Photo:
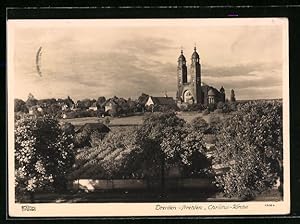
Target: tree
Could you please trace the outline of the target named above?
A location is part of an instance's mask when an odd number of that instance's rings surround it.
[[[106,98],[104,96],[100,96],[97,100],[97,104],[98,110],[100,108],[104,108],[104,105],[106,101]]]
[[[223,110],[224,106],[224,104],[221,100],[220,102],[218,102],[216,107],[218,108],[216,109],[220,109]]]
[[[117,104],[112,104],[111,108],[108,112],[109,115],[113,117],[115,117],[119,115],[120,115],[121,109],[121,107]]]
[[[141,127],[138,131],[139,135],[139,142],[141,149],[144,153],[146,162],[148,166],[148,172],[155,176],[159,176],[161,179],[161,184],[162,196],[164,193],[165,171],[175,163],[184,168],[190,168],[189,171],[200,171],[203,167],[199,166],[197,169],[195,165],[196,161],[192,162],[198,152],[203,157],[205,148],[203,138],[203,133],[200,132],[186,125],[185,121],[172,113],[152,113],[146,117]],[[203,160],[199,160],[198,163],[202,163],[205,168],[208,163],[204,164]]]
[[[26,102],[26,105],[28,109],[33,106],[37,105],[38,101],[39,100],[35,99],[35,97],[30,93],[29,92],[28,98]]]
[[[201,133],[205,133],[207,130],[209,126],[207,122],[200,116],[195,118],[191,121],[191,125],[196,131],[200,131]]]
[[[144,106],[149,96],[148,94],[142,93],[141,96],[138,97],[138,102],[142,105]]]
[[[138,110],[138,104],[135,100],[134,102],[130,97],[127,101],[128,107],[128,111],[132,113],[133,112],[137,112]]]
[[[57,120],[45,116],[36,118],[26,116],[15,122],[15,163],[16,183],[15,187],[16,191],[16,196],[18,200],[23,200],[23,196],[29,193],[33,201],[33,193],[38,190],[50,190],[61,191],[65,187],[66,181],[65,177],[74,163],[73,142],[73,138],[72,134],[63,132]]]
[[[84,99],[82,100],[78,100],[77,103],[77,107],[83,110],[88,109],[93,103],[93,101],[89,99]]]
[[[28,107],[27,109],[26,104],[23,100],[19,99],[15,99],[14,102],[14,112],[21,112],[28,113]]]
[[[231,92],[230,99],[231,102],[235,102],[236,101],[235,94],[234,90],[232,88]]]
[[[282,177],[282,169],[281,169],[283,145],[282,138],[282,103],[274,101],[270,103],[266,102],[249,102],[239,107],[238,113],[227,119],[222,123],[220,132],[217,136],[216,149],[216,155],[214,159],[214,163],[219,163],[224,167],[228,167],[230,170],[220,176],[216,176],[216,184],[222,189],[226,196],[233,197],[238,197],[246,199],[252,198],[264,191],[269,189],[273,186],[277,179]]]

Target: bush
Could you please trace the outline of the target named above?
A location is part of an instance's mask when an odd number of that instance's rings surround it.
[[[209,116],[209,118],[208,122],[210,126],[215,126],[215,125],[220,123],[221,121],[220,117],[216,115],[212,114]]]
[[[96,134],[91,134],[92,144],[92,148],[88,148],[80,152],[77,157],[76,169],[69,178],[82,178],[92,179],[107,178],[164,178],[164,171],[166,171],[173,165],[177,163],[185,176],[200,176],[207,175],[208,170],[210,170],[210,163],[204,155],[205,149],[203,138],[203,134],[188,126],[186,126],[185,121],[179,118],[173,113],[150,113],[145,119],[142,126],[135,130],[130,130],[115,132],[109,132],[102,141],[96,141],[99,139]]]
[[[211,112],[207,109],[205,109],[202,114],[205,115],[207,115]]]
[[[201,117],[197,117],[195,118],[191,121],[191,125],[194,129],[203,133],[207,130],[208,126],[208,123]]]
[[[216,108],[216,104],[212,103],[213,104],[208,104],[207,109],[211,112],[213,112]]]
[[[235,102],[229,102],[228,107],[229,105],[229,110],[232,111],[237,111],[237,103]]]
[[[25,102],[23,100],[19,99],[15,99],[14,102],[14,112],[20,112],[27,113],[29,112]]]
[[[199,112],[203,110],[204,110],[204,106],[201,104],[189,104],[187,107],[187,111],[199,111]]]
[[[25,195],[29,193],[32,197],[34,191],[48,189],[58,191],[64,190],[66,186],[66,181],[65,176],[70,170],[74,162],[73,141],[73,135],[64,132],[59,125],[57,120],[48,117],[36,118],[26,116],[15,122],[15,151],[16,195],[17,200],[22,201]]]
[[[104,137],[110,130],[107,126],[101,123],[87,123],[81,127],[77,132],[75,135],[75,147],[78,148],[89,147],[91,146],[91,142],[95,145],[97,141],[96,138],[100,138],[99,139],[100,142]],[[91,139],[91,136],[93,132],[93,139]]]
[[[213,112],[218,113],[220,113],[218,114],[223,113],[223,110],[221,109],[217,109]]]
[[[137,137],[137,132],[134,130],[130,131],[124,132],[111,132],[106,135],[103,140],[98,142],[91,148],[81,151],[76,157],[76,168],[73,173],[68,177],[71,179],[77,179],[81,178],[86,179],[105,179],[118,178],[116,179],[125,178],[141,178],[145,170],[140,168],[143,168],[142,162],[139,158],[140,149],[136,141]],[[96,137],[97,133],[93,132],[91,135]]]
[[[164,178],[164,170],[173,164],[181,164],[182,167],[189,168],[188,170],[197,170],[196,164],[192,161],[196,152],[204,153],[205,148],[203,141],[203,134],[193,128],[187,127],[185,121],[179,118],[173,113],[159,113],[155,114],[152,114],[148,117],[145,120],[139,131],[139,141],[141,144],[141,148],[145,154],[144,160],[148,160],[148,170],[151,171],[152,175]],[[199,173],[200,169],[196,172]]]
[[[224,106],[224,103],[223,102],[219,102],[218,101],[217,106],[216,108],[222,110]]]
[[[67,118],[75,118],[90,117],[97,117],[97,112],[92,110],[80,110],[78,111],[71,111],[67,113],[66,112]]]
[[[266,102],[249,102],[239,106],[239,110],[237,114],[225,120],[222,124],[222,132],[217,135],[215,162],[222,161],[223,166],[231,169],[222,175],[216,177],[217,186],[222,189],[226,196],[233,197],[239,197],[245,199],[250,199],[264,191],[271,189],[278,178],[282,177],[282,168],[281,170],[283,145],[282,138],[282,104],[275,101],[270,103]]]

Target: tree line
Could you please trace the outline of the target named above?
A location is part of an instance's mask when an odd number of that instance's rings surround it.
[[[208,123],[200,117],[194,119],[191,123],[187,123],[173,112],[161,113],[152,113],[147,115],[142,125],[136,129],[122,132],[108,132],[105,136],[93,134],[91,147],[83,149],[78,153],[74,149],[75,132],[71,125],[61,124],[55,119],[47,117],[36,117],[24,116],[16,122],[15,136],[16,184],[16,193],[21,194],[28,193],[46,189],[59,192],[68,178],[92,177],[103,178],[144,178],[159,177],[161,181],[161,192],[164,193],[164,189],[166,173],[169,168],[176,165],[181,169],[183,175],[192,177],[201,176],[213,177],[215,185],[226,197],[236,197],[248,200],[273,187],[279,178],[282,184],[283,178],[282,156],[283,150],[282,125],[282,103],[278,101],[262,102],[248,102],[238,105],[235,113],[221,120],[212,117]],[[206,134],[215,135],[215,148],[212,153],[212,157],[208,158],[205,138]],[[216,174],[212,168],[215,164],[227,169],[220,174]]]

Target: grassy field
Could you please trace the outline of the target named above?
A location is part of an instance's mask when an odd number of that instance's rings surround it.
[[[107,117],[103,118],[93,117],[75,118],[71,119],[64,119],[61,121],[68,122],[69,122],[74,125],[76,129],[77,129],[86,123],[93,123],[104,122],[105,119],[109,118],[110,122],[108,126],[112,128],[112,129],[129,127],[130,126],[137,126],[142,124],[143,123],[143,119],[146,115],[138,115],[140,116],[118,117]],[[183,119],[188,123],[192,121],[195,117],[203,117],[208,123],[210,115],[212,114],[206,115],[202,115],[202,113],[196,112],[179,112],[178,111],[177,116]],[[223,117],[224,115],[221,114],[217,116]]]

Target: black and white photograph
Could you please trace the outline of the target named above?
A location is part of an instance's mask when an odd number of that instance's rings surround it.
[[[289,153],[289,85],[288,56],[288,20],[284,18],[229,18],[225,19],[57,19],[7,20],[8,96],[8,122],[9,214],[16,217],[77,216],[155,216],[288,214],[290,210]]]

